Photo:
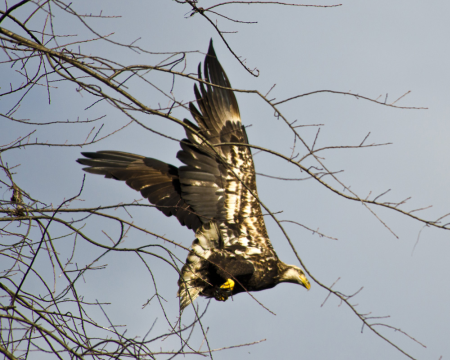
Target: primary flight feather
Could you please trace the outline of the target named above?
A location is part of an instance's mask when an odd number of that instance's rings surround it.
[[[301,268],[293,265],[287,265],[278,259],[268,236],[257,195],[255,171],[250,146],[225,145],[231,143],[248,144],[246,132],[241,122],[238,105],[229,81],[217,58],[211,41],[204,63],[204,79],[199,64],[198,77],[208,82],[193,86],[198,108],[191,102],[188,106],[197,126],[185,118],[187,139],[182,139],[177,157],[184,165],[178,168],[155,159],[118,151],[83,152],[85,157],[77,160],[81,165],[88,165],[83,170],[90,173],[103,175],[107,178],[125,181],[130,187],[138,191],[167,216],[175,216],[181,224],[195,231],[196,238],[181,271],[178,283],[181,311],[199,296],[225,301],[229,296],[242,292],[269,289],[282,282],[292,282],[310,289],[310,284]]]

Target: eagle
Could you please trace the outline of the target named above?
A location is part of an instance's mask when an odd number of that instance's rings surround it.
[[[296,283],[310,290],[310,284],[302,269],[293,265],[287,265],[278,258],[269,238],[258,198],[254,165],[245,128],[242,124],[237,101],[227,76],[218,60],[211,41],[203,66],[204,79],[201,70],[201,62],[198,66],[198,77],[201,81],[193,86],[198,108],[190,101],[189,110],[196,123],[183,119],[187,138],[180,141],[181,150],[176,155],[183,165],[177,167],[149,157],[117,151],[82,152],[83,157],[77,160],[86,172],[126,182],[129,187],[138,191],[153,205],[167,216],[175,216],[181,224],[195,232],[195,237],[178,281],[178,294],[181,311],[200,296],[223,301],[241,292],[258,291],[271,288],[282,282]]]

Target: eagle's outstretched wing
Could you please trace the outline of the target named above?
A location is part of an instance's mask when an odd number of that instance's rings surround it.
[[[84,152],[81,154],[87,158],[79,158],[77,162],[88,167],[82,168],[85,172],[102,175],[108,178],[124,181],[132,188],[141,192],[142,196],[146,198],[167,216],[176,216],[180,223],[195,231],[202,223],[199,217],[186,202],[181,196],[181,189],[178,172],[178,168],[155,159],[128,153],[116,151],[100,151],[96,152]]]
[[[175,215],[182,224],[197,232],[201,224],[205,224],[213,220],[219,224],[223,247],[234,246],[243,246],[240,250],[252,253],[258,253],[268,246],[271,250],[260,206],[254,195],[257,195],[255,174],[251,150],[248,146],[226,145],[230,143],[248,144],[247,136],[241,121],[237,101],[227,77],[215,54],[211,41],[204,65],[204,79],[207,83],[193,86],[199,109],[190,102],[190,110],[198,126],[185,118],[187,139],[180,141],[181,149],[176,156],[185,165],[178,168],[155,159],[133,154],[115,151],[83,152],[84,157],[76,161],[85,166],[84,171],[124,181],[132,188],[138,191],[167,216]],[[199,78],[203,78],[199,64]]]
[[[204,79],[208,84],[200,83],[200,91],[196,84],[194,88],[199,110],[191,102],[190,110],[199,127],[185,119],[185,123],[200,133],[210,144],[214,145],[214,150],[192,131],[186,130],[188,140],[182,142],[182,149],[177,156],[185,165],[179,168],[179,174],[183,199],[202,217],[203,223],[213,219],[220,225],[220,233],[224,247],[243,245],[247,251],[255,253],[264,250],[267,246],[271,249],[257,196],[255,171],[250,146],[227,145],[231,143],[248,144],[247,135],[241,121],[237,101],[227,77],[216,56],[211,41],[204,65]],[[199,78],[203,77],[199,64]]]

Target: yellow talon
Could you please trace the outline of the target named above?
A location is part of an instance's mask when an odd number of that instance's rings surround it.
[[[225,289],[228,290],[233,291],[235,283],[232,279],[227,279],[227,280],[224,284],[220,286],[221,289]]]
[[[235,284],[235,282],[231,279],[227,279],[227,281],[223,284],[220,287],[216,292],[215,296],[216,300],[221,301],[226,301],[231,294],[234,288]]]

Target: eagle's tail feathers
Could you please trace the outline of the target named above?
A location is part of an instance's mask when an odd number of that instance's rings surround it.
[[[192,245],[192,250],[190,251],[185,264],[182,269],[180,277],[178,282],[179,288],[177,296],[180,297],[180,309],[181,311],[198,297],[203,290],[208,286],[208,271],[209,263],[207,259],[211,256],[213,250],[219,247],[220,233],[217,224],[213,221],[202,225],[196,232],[196,238]]]
[[[182,311],[190,304],[199,296],[201,291],[203,290],[204,286],[192,286],[191,287],[190,282],[194,282],[191,280],[187,280],[187,282],[185,278],[183,282],[181,278],[180,281],[182,281],[179,285],[179,289],[177,295],[180,299],[180,311]]]

